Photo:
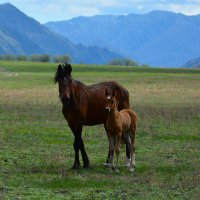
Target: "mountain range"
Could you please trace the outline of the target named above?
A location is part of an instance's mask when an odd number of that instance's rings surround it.
[[[189,60],[200,57],[200,15],[191,16],[165,11],[155,11],[145,14],[113,15],[102,15],[90,17],[79,17],[64,21],[50,22],[43,25],[34,19],[26,15],[10,3],[0,4],[0,54],[30,55],[35,54],[68,55],[72,58],[73,63],[105,64],[114,59],[119,58],[130,58],[142,64],[147,64],[152,66],[167,67],[177,67],[182,66]]]
[[[75,44],[68,39],[50,30],[32,18],[27,16],[11,4],[10,3],[0,4],[0,54],[14,54],[19,55],[26,54],[24,55],[40,54],[63,55],[69,55],[72,57],[72,61],[76,63],[95,63],[97,64],[106,63],[113,59],[117,57],[121,57],[120,55],[111,51],[106,48],[102,48],[94,46],[87,47],[81,44]]]
[[[154,66],[176,67],[181,66],[189,60],[200,56],[200,15],[192,16],[188,16],[166,11],[153,11],[146,14],[133,14],[117,16],[112,15],[108,15],[88,17],[78,17],[70,20],[46,23],[45,26],[54,31],[66,37],[76,44],[81,43],[86,46],[91,45],[95,45],[99,47],[106,47],[126,57],[132,58],[140,63],[147,64]]]
[[[185,68],[200,68],[200,57],[197,58],[193,59],[192,59],[186,62],[183,66]]]

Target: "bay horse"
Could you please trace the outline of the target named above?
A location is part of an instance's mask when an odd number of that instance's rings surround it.
[[[106,125],[106,126],[108,133],[110,156],[111,169],[113,172],[114,168],[114,151],[117,157],[116,162],[116,172],[119,172],[119,160],[118,162],[120,151],[120,142],[122,135],[123,135],[126,142],[130,151],[130,163],[129,170],[133,172],[135,165],[135,144],[134,146],[136,132],[137,128],[137,115],[133,110],[129,109],[124,109],[120,111],[117,110],[117,104],[116,91],[113,89],[107,89],[105,90],[106,102],[105,108],[108,112],[108,119]]]
[[[83,125],[93,126],[92,125],[104,124],[105,129],[107,133],[105,125],[107,120],[107,113],[104,108],[105,106],[106,98],[104,94],[105,89],[110,87],[114,87],[116,91],[116,105],[119,110],[130,107],[129,100],[129,94],[127,90],[123,87],[114,81],[104,82],[88,86],[77,80],[73,79],[71,75],[72,69],[71,64],[66,63],[58,65],[56,73],[54,79],[56,84],[58,81],[59,95],[60,99],[62,103],[62,112],[70,128],[74,135],[74,143],[73,143],[75,154],[75,158],[73,166],[74,169],[79,168],[80,164],[79,157],[79,150],[81,151],[83,163],[83,167],[85,168],[89,167],[89,160],[86,152],[84,147],[84,143],[82,139],[82,131]],[[126,144],[126,150],[127,158],[130,159],[130,153],[129,149]],[[107,162],[108,164],[110,156],[108,152]]]

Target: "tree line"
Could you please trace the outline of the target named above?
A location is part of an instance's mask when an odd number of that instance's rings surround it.
[[[36,54],[28,56],[29,55],[20,55],[6,54],[4,55],[0,55],[0,60],[4,60],[15,61],[13,60],[20,61],[24,61],[41,62],[48,62],[61,63],[68,62],[66,63],[70,63],[72,62],[72,58],[68,55],[56,55],[40,54]],[[149,66],[145,64],[141,65],[135,61],[131,59],[125,58],[123,58],[119,59],[117,58],[112,60],[107,64],[111,65],[124,66],[132,66],[145,67],[149,67]]]
[[[24,61],[41,62],[49,62],[62,63],[66,62],[70,63],[72,60],[70,56],[66,55],[58,55],[52,56],[51,54],[51,56],[47,54],[36,54],[28,56],[26,55],[16,55],[10,54],[6,54],[4,55],[0,55],[0,60],[4,60],[15,61],[13,60],[20,61]]]

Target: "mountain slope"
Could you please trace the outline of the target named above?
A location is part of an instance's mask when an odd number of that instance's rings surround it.
[[[41,53],[50,54],[69,54],[72,58],[73,62],[94,63],[106,63],[112,59],[121,56],[117,54],[107,50],[108,49],[101,49],[98,47],[92,47],[88,48],[82,45],[76,45],[74,44],[66,38],[58,34],[51,31],[47,28],[32,18],[27,16],[15,7],[8,3],[0,5],[0,54],[43,54]]]
[[[183,66],[183,67],[194,68],[200,68],[200,57],[194,59],[192,59],[186,62]]]
[[[200,15],[194,16],[187,16],[171,12],[161,11],[153,11],[149,13],[141,15],[132,14],[125,16],[114,16],[110,15],[89,17],[80,17],[65,21],[57,22],[50,22],[45,25],[50,29],[68,38],[75,43],[81,43],[85,45],[96,45],[100,47],[106,47],[110,49],[114,49],[126,56],[128,56],[141,62],[156,66],[180,66],[188,60],[199,55],[200,47]]]

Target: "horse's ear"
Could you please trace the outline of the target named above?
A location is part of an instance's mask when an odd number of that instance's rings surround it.
[[[57,71],[60,72],[62,71],[62,65],[60,63],[57,68]]]
[[[54,78],[54,82],[57,83],[58,81],[59,76],[60,77],[63,69],[61,64],[59,65],[58,65],[56,74],[55,74]]]
[[[64,66],[65,70],[67,75],[71,76],[72,69],[71,65],[66,62],[65,62],[63,66]]]
[[[68,64],[68,74],[71,75],[72,69],[72,68],[70,64]]]

